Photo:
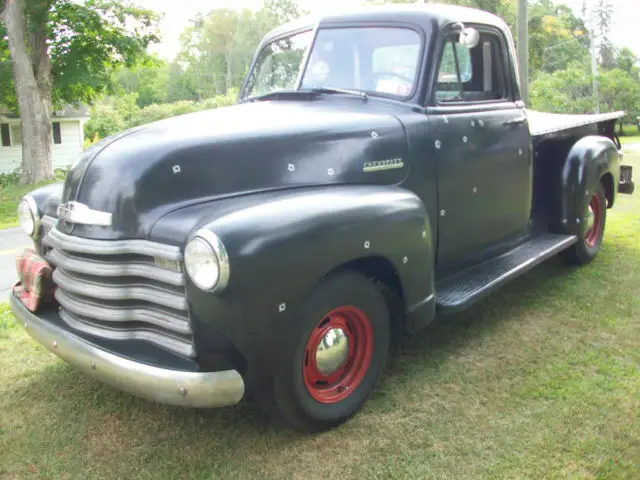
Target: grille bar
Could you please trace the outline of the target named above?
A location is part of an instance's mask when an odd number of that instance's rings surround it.
[[[185,288],[185,275],[181,267],[182,253],[178,247],[142,240],[98,240],[75,237],[62,233],[54,225],[44,236],[42,243],[51,248],[45,253],[54,268],[53,280],[57,287],[55,296],[60,306],[59,312],[60,318],[75,330],[97,337],[115,340],[142,340],[183,356],[192,357],[196,354],[193,339]]]
[[[142,284],[126,284],[104,283],[91,280],[74,278],[61,268],[56,268],[53,273],[53,280],[60,287],[74,293],[87,296],[110,300],[142,300],[180,310],[188,310],[188,304],[185,297],[169,291]]]
[[[82,319],[63,309],[60,312],[60,316],[68,325],[77,330],[91,335],[114,340],[143,340],[158,346],[175,352],[181,355],[191,357],[195,355],[195,351],[191,342],[187,341],[148,329],[139,328],[135,329],[118,329],[92,322],[86,319]]]
[[[53,227],[43,241],[45,244],[54,248],[76,252],[100,255],[135,254],[144,255],[154,257],[160,257],[169,260],[178,261],[182,260],[182,253],[178,247],[142,240],[114,240],[110,241],[96,240],[76,237],[65,234]]]
[[[55,297],[59,304],[66,310],[80,317],[84,316],[89,312],[92,319],[101,321],[125,324],[128,322],[144,322],[173,331],[180,334],[188,335],[192,333],[190,324],[186,318],[166,311],[157,310],[153,308],[122,305],[99,304],[95,301],[67,293],[60,289],[56,290]]]
[[[113,277],[130,276],[144,277],[156,280],[177,286],[184,286],[184,277],[181,273],[168,270],[149,263],[133,262],[122,262],[106,261],[94,258],[90,259],[75,257],[61,250],[54,249],[47,255],[47,259],[53,264],[67,271],[72,271],[90,275]]]

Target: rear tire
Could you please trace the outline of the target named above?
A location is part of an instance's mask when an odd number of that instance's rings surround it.
[[[390,347],[390,316],[383,295],[373,282],[363,275],[353,272],[341,272],[325,278],[304,302],[295,319],[293,340],[285,345],[283,366],[273,379],[272,390],[272,411],[293,428],[308,432],[317,432],[334,427],[348,420],[362,407],[374,390],[385,367]]]
[[[563,256],[566,262],[575,265],[583,265],[592,261],[595,257],[600,249],[604,234],[606,218],[607,203],[604,186],[599,182],[597,186],[583,206],[581,221],[581,227],[578,242],[568,249],[563,252]]]

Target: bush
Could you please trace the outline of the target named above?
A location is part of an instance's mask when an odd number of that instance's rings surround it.
[[[0,189],[15,185],[19,183],[21,175],[21,167],[19,167],[12,172],[8,173],[0,173]]]
[[[172,103],[152,104],[141,109],[136,106],[134,94],[119,98],[108,97],[92,108],[90,120],[85,124],[85,140],[84,145],[85,149],[100,139],[137,126],[180,115],[208,109],[218,108],[235,104],[237,97],[237,91],[230,91],[228,95],[218,96],[200,101],[184,100]]]

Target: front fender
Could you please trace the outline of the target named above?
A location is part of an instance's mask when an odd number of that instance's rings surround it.
[[[601,178],[607,174],[611,174],[613,181],[613,188],[607,194],[609,208],[613,205],[619,178],[619,153],[613,141],[606,137],[593,135],[584,137],[574,144],[565,160],[562,172],[561,215],[561,225],[560,230],[569,234],[579,234],[581,217],[589,191],[596,187]]]
[[[421,200],[413,193],[397,187],[352,185],[291,190],[252,195],[198,206],[189,212],[175,211],[157,224],[152,231],[152,239],[168,240],[167,236],[189,225],[190,234],[203,227],[216,233],[226,247],[230,264],[229,284],[225,290],[214,295],[200,290],[188,280],[187,290],[191,308],[197,349],[204,352],[210,348],[206,340],[222,333],[241,354],[251,375],[252,366],[269,369],[277,363],[278,345],[290,322],[294,322],[296,309],[321,279],[330,272],[351,261],[368,257],[383,258],[393,266],[401,285],[407,310],[423,305],[434,293],[432,236],[430,223]]]

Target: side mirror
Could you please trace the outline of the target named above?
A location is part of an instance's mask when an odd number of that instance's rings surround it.
[[[476,29],[469,27],[465,27],[461,32],[459,38],[459,43],[465,47],[469,49],[474,48],[478,44],[480,37],[479,33]]]

